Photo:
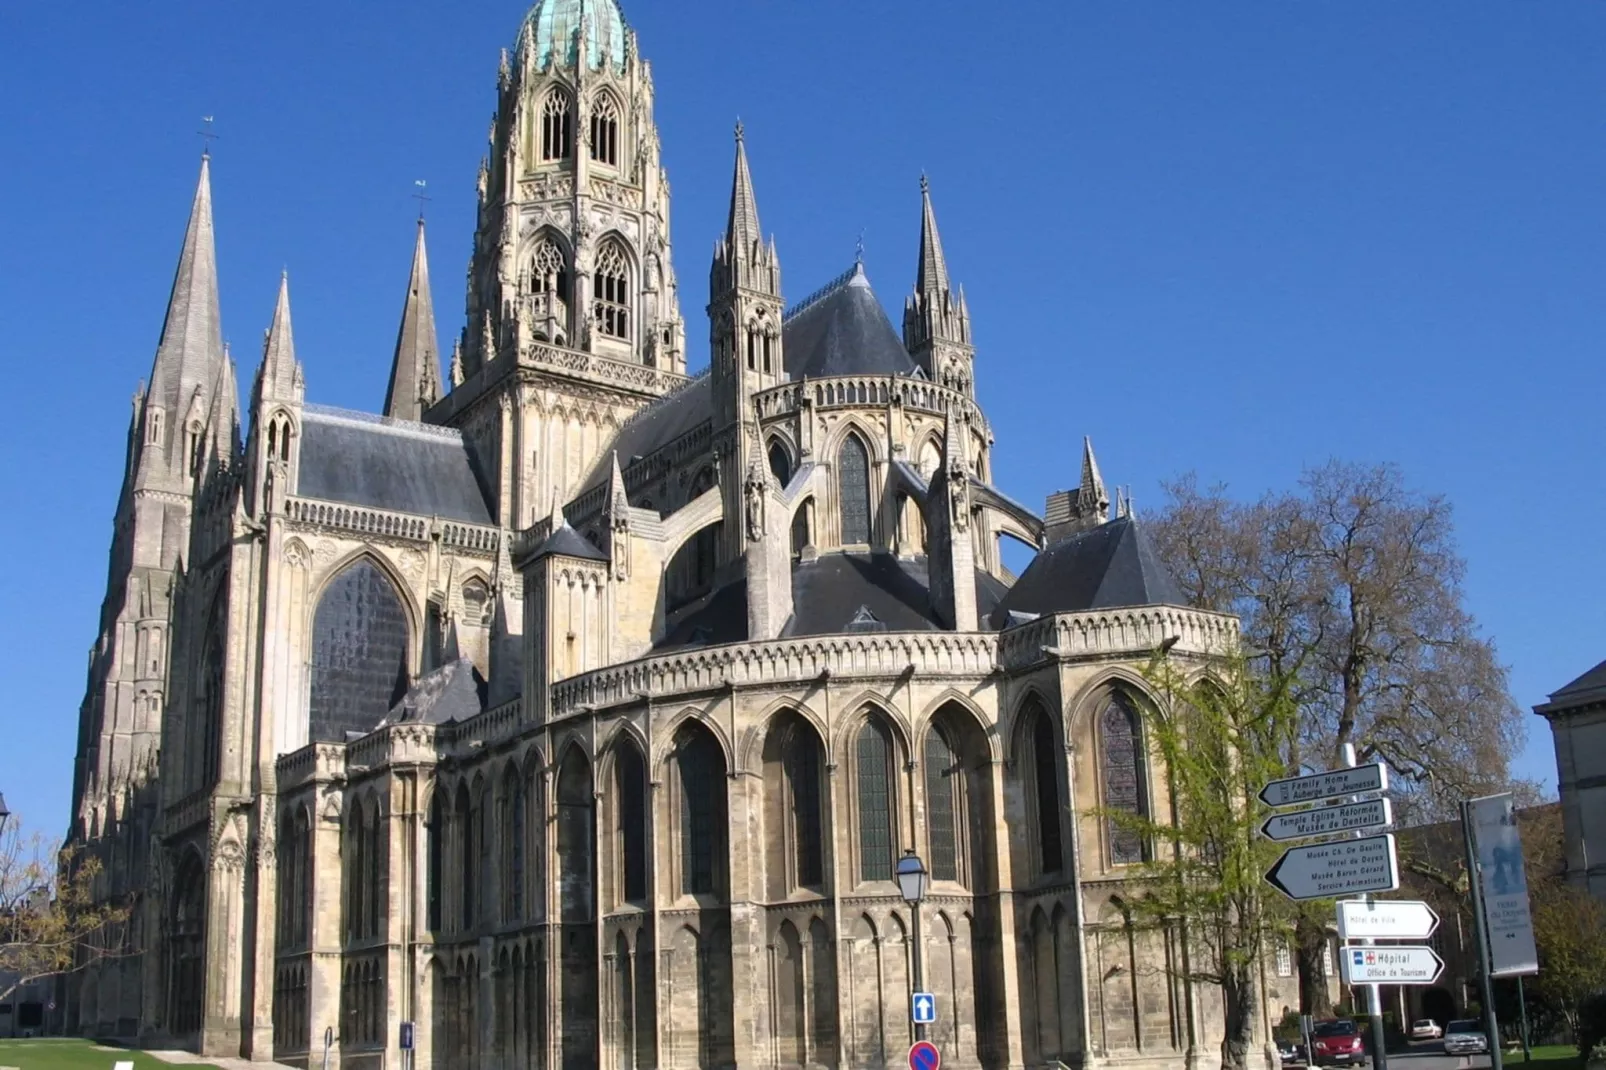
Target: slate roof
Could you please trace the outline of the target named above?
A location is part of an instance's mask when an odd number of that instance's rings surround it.
[[[532,560],[556,554],[588,560],[606,561],[609,557],[577,532],[565,521],[556,531],[552,532],[531,557]]]
[[[793,379],[858,374],[924,376],[910,356],[872,290],[860,263],[850,271],[788,313],[783,326],[784,367]]]
[[[311,404],[304,406],[297,494],[306,497],[484,525],[493,525],[492,513],[477,463],[459,431]]]
[[[1159,559],[1134,517],[1120,517],[1087,531],[1072,534],[1039,553],[991,613],[994,628],[1008,626],[1010,613],[1042,615],[1046,613],[1159,604],[1187,604],[1178,586]]]
[[[1550,695],[1552,702],[1606,688],[1606,661],[1603,661]]]
[[[647,456],[709,420],[712,414],[711,378],[706,370],[700,375],[644,407],[627,420],[612,443],[601,454],[582,486],[580,494],[611,478],[611,453],[617,450],[622,468],[628,468],[634,458]]]
[[[465,720],[483,711],[486,685],[469,659],[460,658],[421,676],[389,713],[383,724],[416,723],[442,724]]]
[[[794,614],[781,636],[796,637],[870,631],[934,631],[943,629],[931,611],[926,559],[901,560],[889,554],[830,553],[792,566]],[[736,642],[747,638],[746,581],[738,580],[717,591],[706,604],[683,619],[657,644],[657,649]],[[990,574],[977,569],[975,581],[979,615],[985,619],[1005,595],[1008,587]]]

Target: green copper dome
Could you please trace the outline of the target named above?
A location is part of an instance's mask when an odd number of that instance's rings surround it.
[[[621,10],[615,0],[539,0],[526,16],[520,31],[517,48],[521,56],[526,46],[536,49],[536,65],[541,69],[549,68],[556,54],[559,66],[572,66],[576,61],[582,25],[586,42],[586,60],[589,70],[601,70],[605,62],[611,69],[622,70],[625,65],[627,26]]]

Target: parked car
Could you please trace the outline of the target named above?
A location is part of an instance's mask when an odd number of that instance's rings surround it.
[[[1443,1028],[1430,1018],[1414,1021],[1409,1031],[1410,1039],[1415,1040],[1429,1040],[1442,1038],[1444,1034]]]
[[[1353,1020],[1338,1019],[1319,1022],[1312,1028],[1312,1063],[1316,1066],[1347,1066],[1365,1064],[1370,1065],[1371,1060],[1366,1051],[1357,1025]]]
[[[1447,1054],[1480,1054],[1488,1051],[1488,1042],[1483,1023],[1477,1020],[1451,1020],[1444,1030],[1444,1049]]]
[[[1277,1042],[1277,1048],[1281,1063],[1285,1065],[1303,1065],[1305,1061],[1304,1056],[1303,1045],[1294,1041],[1284,1040]]]

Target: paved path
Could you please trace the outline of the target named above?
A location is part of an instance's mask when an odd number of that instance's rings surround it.
[[[204,1057],[185,1051],[144,1050],[143,1053],[159,1060],[178,1065],[198,1065],[219,1067],[223,1070],[295,1070],[285,1064],[253,1061],[238,1058],[218,1057]]]

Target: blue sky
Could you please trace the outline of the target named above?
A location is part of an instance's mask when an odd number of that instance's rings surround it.
[[[660,131],[674,196],[672,233],[695,366],[705,361],[705,275],[728,195],[733,121],[744,120],[764,227],[777,235],[787,296],[796,300],[849,265],[862,230],[868,271],[882,300],[896,310],[914,277],[920,172],[929,172],[952,273],[967,287],[978,346],[978,392],[997,431],[997,480],[1028,503],[1074,481],[1080,435],[1093,435],[1107,479],[1132,486],[1138,509],[1159,503],[1158,482],[1190,469],[1247,497],[1294,482],[1302,466],[1332,457],[1398,461],[1413,484],[1454,501],[1470,606],[1497,642],[1525,707],[1606,656],[1600,401],[1606,394],[1606,3],[1020,0],[994,7],[944,0],[625,0],[656,77]],[[225,329],[248,384],[282,267],[290,271],[296,337],[312,400],[373,410],[381,404],[409,264],[415,179],[427,179],[434,291],[444,344],[459,327],[476,171],[493,105],[498,48],[512,44],[523,0],[95,3],[5,5],[0,22],[0,346],[13,383],[0,430],[0,489],[13,522],[0,527],[0,639],[10,655],[0,787],[12,809],[55,832],[65,827],[86,652],[94,637],[132,390],[149,370],[196,173],[201,115],[215,115],[214,188]],[[1533,717],[1518,771],[1555,783],[1548,729]]]

